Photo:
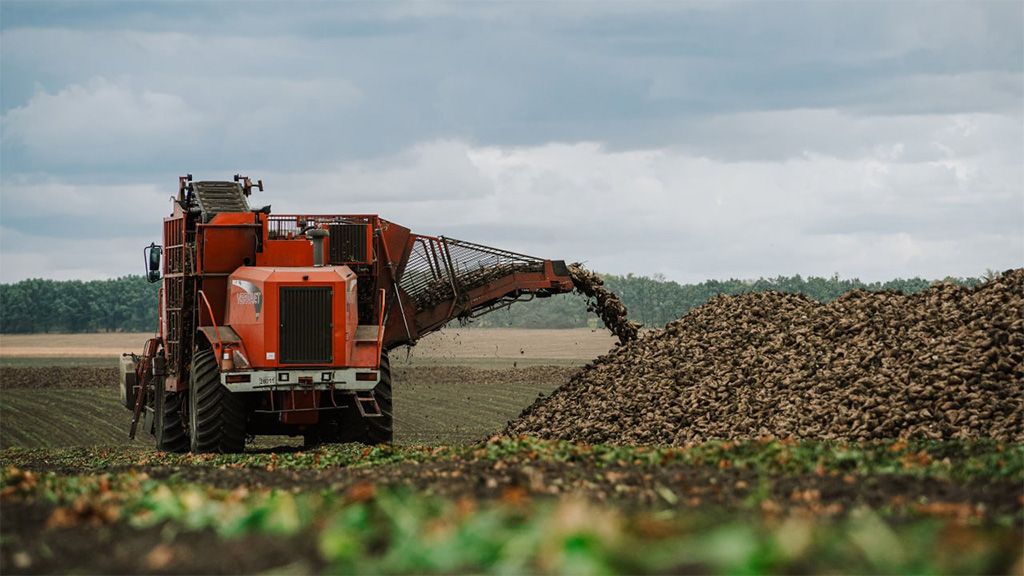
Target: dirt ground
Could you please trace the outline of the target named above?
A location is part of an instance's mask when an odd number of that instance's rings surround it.
[[[395,375],[395,438],[397,443],[462,443],[480,440],[502,427],[541,394],[547,394],[566,381],[576,368],[612,348],[615,338],[600,330],[543,330],[465,329],[440,331],[425,338],[415,347],[395,349],[391,354]],[[0,335],[0,447],[125,445],[129,415],[117,402],[117,357],[125,351],[139,348],[149,334],[133,334],[92,334]],[[286,438],[274,438],[272,444],[294,444]]]
[[[538,366],[496,369],[461,366],[406,365],[396,367],[394,375],[394,413],[395,441],[400,444],[418,443],[453,444],[478,441],[499,430],[541,394],[548,394],[564,382],[576,368],[568,366]],[[0,447],[21,447],[32,448],[70,446],[125,445],[130,413],[119,404],[116,369],[107,367],[73,366],[7,366],[0,369]],[[267,442],[293,444],[282,437]]]

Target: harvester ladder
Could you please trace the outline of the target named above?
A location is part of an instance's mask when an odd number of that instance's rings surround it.
[[[372,390],[356,391],[354,394],[355,403],[359,412],[362,417],[382,417],[383,413]]]
[[[136,369],[135,396],[135,404],[133,410],[133,415],[129,432],[129,439],[134,439],[137,431],[137,427],[142,415],[143,408],[147,394],[147,386],[151,383],[152,379],[146,377],[151,375],[151,371],[152,361],[156,354],[159,344],[159,338],[152,338],[147,340],[144,346],[143,354],[139,361]]]

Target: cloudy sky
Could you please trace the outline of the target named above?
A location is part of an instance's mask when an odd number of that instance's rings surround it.
[[[157,237],[179,174],[190,172],[198,179],[228,179],[238,171],[263,179],[268,189],[254,200],[279,212],[374,212],[423,233],[448,235],[546,257],[582,261],[603,272],[658,274],[683,282],[714,278],[834,274],[874,281],[900,276],[967,276],[1024,264],[1024,3],[661,2],[469,3],[17,2],[0,2],[0,87],[2,135],[0,174],[0,282],[36,277],[94,279],[142,272],[141,247]]]

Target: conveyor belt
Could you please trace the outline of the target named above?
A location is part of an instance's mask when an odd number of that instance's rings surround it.
[[[198,202],[200,209],[204,216],[203,220],[208,221],[213,215],[223,212],[249,212],[249,207],[241,185],[235,182],[223,181],[205,181],[192,183],[192,189]]]

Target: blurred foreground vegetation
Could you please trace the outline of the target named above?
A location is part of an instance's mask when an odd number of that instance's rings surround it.
[[[496,436],[485,442],[471,445],[409,445],[403,446],[348,444],[327,445],[308,450],[259,450],[236,454],[203,454],[159,452],[143,446],[43,448],[7,448],[0,451],[0,465],[81,474],[146,467],[203,469],[316,470],[348,469],[403,464],[420,464],[442,462],[497,462],[542,461],[592,465],[597,468],[624,466],[654,470],[671,462],[693,467],[729,468],[749,471],[759,476],[822,474],[830,472],[865,476],[914,476],[958,481],[1010,479],[1024,483],[1024,444],[978,439],[940,441],[899,439],[856,442],[816,440],[765,439],[732,441],[712,440],[681,447],[668,446],[596,445],[533,438]]]
[[[62,281],[31,279],[12,284],[0,284],[0,333],[152,331],[156,326],[158,284],[149,284],[142,276],[126,276],[118,279],[90,281]],[[851,290],[893,290],[908,293],[924,290],[935,282],[918,278],[869,283],[848,279],[792,276],[761,279],[753,281],[733,279],[724,281],[712,280],[696,284],[679,284],[660,277],[603,275],[606,285],[625,301],[632,319],[650,327],[660,327],[718,295],[730,295],[771,290],[802,294],[821,302],[828,302]],[[576,328],[597,326],[596,315],[587,312],[585,300],[577,295],[559,295],[549,298],[514,304],[509,310],[490,313],[469,325],[481,327]],[[981,278],[949,278],[945,280],[971,286],[981,283]]]
[[[287,552],[263,560],[262,570],[275,568],[282,573],[727,573],[1011,573],[1019,569],[1022,549],[1019,516],[991,518],[970,504],[915,503],[902,511],[853,503],[845,509],[826,502],[781,502],[756,494],[727,508],[688,504],[666,488],[653,506],[630,506],[588,499],[578,494],[548,495],[529,486],[508,486],[491,498],[469,490],[446,495],[402,482],[381,482],[395,466],[436,462],[502,466],[547,463],[627,464],[652,471],[674,459],[696,466],[741,467],[778,480],[790,475],[839,473],[859,479],[878,474],[942,479],[966,478],[1019,481],[1024,478],[1023,447],[987,441],[846,443],[772,440],[713,442],[681,448],[594,446],[520,438],[497,438],[472,447],[372,447],[339,444],[302,452],[212,456],[174,455],[128,448],[1,451],[0,482],[6,519],[3,560],[46,571],[63,567],[59,554],[65,540],[91,539],[110,554],[89,557],[97,569],[115,569],[121,545],[136,545],[133,572],[164,571],[208,555],[251,554],[254,539],[271,539]],[[281,480],[298,470],[378,469],[350,483],[267,487],[268,478],[241,486],[225,485],[220,473],[235,468],[275,472]],[[198,467],[210,476],[187,476],[181,472]],[[415,468],[404,468],[400,477],[416,477]],[[37,531],[23,524],[38,522]]]
[[[206,533],[207,545],[187,554],[215,554],[233,541],[253,534],[293,542],[295,555],[276,559],[285,573],[550,573],[554,574],[693,573],[755,574],[766,573],[1008,573],[1017,559],[1019,533],[1008,527],[960,525],[936,518],[892,522],[876,511],[861,506],[842,519],[799,514],[761,516],[703,511],[629,511],[572,498],[534,500],[511,490],[499,501],[480,501],[469,495],[454,501],[398,488],[378,489],[371,484],[359,484],[342,493],[295,493],[285,490],[220,489],[198,484],[156,481],[143,474],[74,478],[39,477],[9,468],[4,483],[23,498],[42,499],[55,506],[47,521],[54,533],[66,528],[122,523],[141,534],[154,536],[150,553],[141,554],[136,567],[141,572],[167,569],[184,550],[170,545],[181,531]],[[316,555],[299,553],[312,541]],[[152,553],[166,548],[168,558]]]

